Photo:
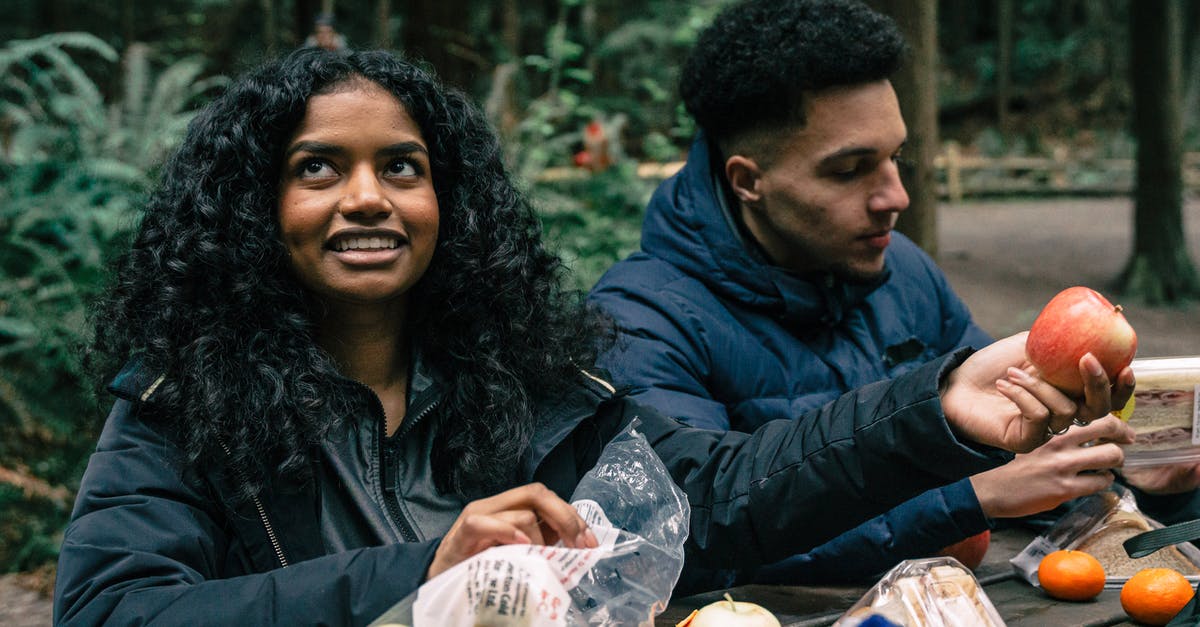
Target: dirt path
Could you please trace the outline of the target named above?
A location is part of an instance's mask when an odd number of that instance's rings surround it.
[[[28,576],[14,574],[0,575],[0,625],[7,627],[44,627],[52,624],[52,611],[50,598],[32,587],[45,582],[32,581]]]

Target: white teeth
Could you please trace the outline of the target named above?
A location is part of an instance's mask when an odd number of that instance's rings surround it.
[[[374,237],[363,237],[342,239],[335,242],[333,247],[335,251],[358,250],[392,249],[400,246],[399,242],[397,238],[376,236]]]

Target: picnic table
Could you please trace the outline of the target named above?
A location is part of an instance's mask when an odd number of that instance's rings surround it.
[[[1019,577],[1007,561],[1018,554],[1035,536],[1034,532],[1020,529],[1005,529],[993,532],[991,544],[984,562],[973,572],[1000,615],[1009,627],[1038,627],[1065,625],[1084,627],[1096,627],[1114,625],[1135,625],[1122,610],[1119,599],[1119,590],[1104,590],[1096,599],[1086,602],[1068,602],[1054,600]],[[755,602],[773,612],[784,627],[804,627],[830,625],[858,600],[871,586],[801,586],[747,585],[672,600],[665,611],[655,619],[657,627],[671,627],[688,616],[692,611],[719,599],[727,592],[736,600]]]

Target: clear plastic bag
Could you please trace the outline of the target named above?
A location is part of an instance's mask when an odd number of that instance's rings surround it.
[[[1164,567],[1177,570],[1194,583],[1200,581],[1200,550],[1188,543],[1165,547],[1147,557],[1136,559],[1129,558],[1123,547],[1124,540],[1146,531],[1163,527],[1160,523],[1141,513],[1132,492],[1118,484],[1107,490],[1083,498],[1043,534],[1037,537],[1019,554],[1010,560],[1016,572],[1032,585],[1038,586],[1037,570],[1042,558],[1052,552],[1063,549],[1081,550],[1097,558],[1105,568],[1107,589],[1118,589],[1134,574],[1143,568]]]
[[[936,557],[932,558],[905,560],[892,569],[835,623],[835,627],[856,627],[874,617],[882,617],[894,624],[906,627],[1003,627],[1004,622],[970,570],[952,557]]]
[[[682,568],[690,511],[686,498],[675,484],[660,459],[636,428],[636,422],[608,443],[594,468],[588,472],[577,487],[571,501],[600,541],[597,549],[512,545],[495,547],[468,559],[422,585],[417,591],[384,613],[370,625],[446,626],[653,625],[653,617],[665,608]]]

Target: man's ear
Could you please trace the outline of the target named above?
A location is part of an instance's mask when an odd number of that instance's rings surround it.
[[[753,159],[740,155],[735,155],[728,158],[725,163],[725,175],[735,196],[744,204],[755,204],[762,198],[762,171]]]

